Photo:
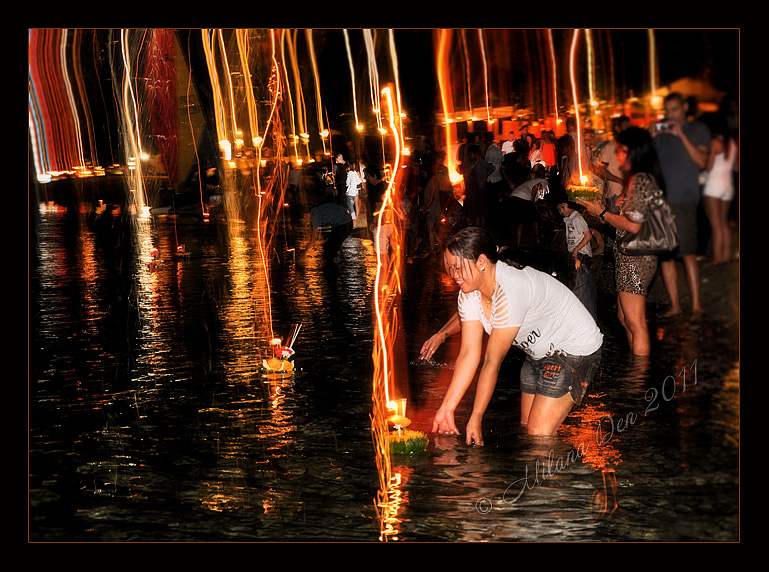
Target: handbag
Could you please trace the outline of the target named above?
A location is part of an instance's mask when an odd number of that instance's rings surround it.
[[[668,253],[678,248],[678,236],[674,216],[669,205],[663,195],[663,191],[657,188],[650,196],[647,202],[649,206],[649,214],[641,224],[640,230],[636,233],[627,233],[617,243],[618,250],[623,254],[630,256],[659,255]]]

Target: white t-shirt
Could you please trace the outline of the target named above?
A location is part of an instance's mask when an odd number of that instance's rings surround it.
[[[525,181],[513,189],[510,196],[532,201],[532,191],[535,186],[541,184],[541,187],[537,190],[536,197],[538,199],[544,198],[545,194],[549,193],[549,188],[548,181],[543,178],[533,178]]]
[[[535,359],[540,359],[557,351],[562,351],[572,355],[590,355],[602,346],[603,337],[595,321],[583,304],[566,286],[553,277],[531,267],[519,269],[500,262],[496,266],[496,285],[492,300],[490,318],[483,311],[480,291],[475,291],[466,294],[460,291],[458,299],[459,316],[462,321],[480,321],[489,335],[493,328],[520,327],[513,344]]]
[[[358,187],[362,182],[360,177],[357,172],[358,171],[348,171],[346,181],[346,192],[347,196],[355,197],[358,196]]]
[[[584,238],[584,233],[591,230],[582,216],[578,211],[574,210],[569,217],[564,217],[566,232],[566,243],[568,252],[572,253],[574,249]],[[582,255],[592,256],[592,249],[589,241],[579,251]]]

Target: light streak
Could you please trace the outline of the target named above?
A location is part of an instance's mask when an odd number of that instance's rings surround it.
[[[308,47],[313,75],[315,82],[316,110],[318,125],[318,130],[320,134],[324,133],[325,129],[323,121],[323,108],[321,95],[320,82],[312,34],[312,29],[305,29],[305,34]],[[324,137],[321,137],[324,156],[326,153],[326,142]]]
[[[483,65],[484,81],[485,97],[487,121],[489,124],[493,122],[490,112],[489,93],[489,83],[488,70],[485,47],[483,29],[479,29],[478,33]]]
[[[377,220],[376,239],[375,244],[379,244],[383,224],[392,224],[391,244],[396,245],[388,260],[383,260],[382,254],[377,247],[377,270],[374,287],[375,337],[372,355],[374,364],[373,389],[372,439],[374,443],[380,483],[376,506],[385,510],[380,516],[380,538],[385,541],[397,532],[393,527],[394,513],[397,509],[400,491],[394,490],[389,447],[389,435],[387,421],[387,411],[391,406],[390,392],[392,381],[393,366],[390,353],[398,330],[395,301],[397,295],[400,291],[400,270],[403,260],[402,245],[402,198],[400,161],[402,136],[399,132],[391,89],[387,87],[381,91],[389,112],[389,125],[395,147],[395,154],[392,170],[393,175],[388,184]]]
[[[289,139],[293,148],[294,155],[298,164],[302,163],[299,153],[298,143],[299,139],[296,129],[296,114],[294,109],[292,92],[291,91],[288,73],[288,67],[286,64],[286,54],[287,34],[287,30],[281,30],[281,60],[283,64],[282,68],[283,70],[285,89],[285,94],[287,98],[287,106],[290,113],[290,119],[291,131],[289,135]],[[295,68],[295,62],[293,64]]]
[[[397,133],[399,137],[401,149],[405,149],[405,141],[403,131],[403,117],[404,115],[402,105],[399,79],[398,62],[397,53],[395,47],[394,34],[392,28],[388,32],[390,52],[391,62],[392,62],[395,87],[395,93],[397,100],[397,106],[395,112],[397,116],[398,124],[398,128]],[[394,113],[391,109],[390,114]],[[389,97],[389,88],[387,91]]]
[[[295,149],[298,148],[297,143],[300,142],[304,145],[306,155],[309,155],[309,136],[306,127],[307,121],[301,79],[296,54],[297,31],[292,33],[285,31],[283,34],[283,41],[282,46],[287,49],[294,82],[295,95],[291,98],[295,103],[295,110],[292,104],[292,127],[295,120],[298,124],[298,129],[293,129],[293,138]],[[288,66],[284,55],[283,60],[285,70],[287,91],[290,84],[288,77]]]
[[[592,33],[590,29],[585,29],[585,33],[587,57],[588,87],[588,98],[591,111],[596,101],[595,94],[595,88],[594,84],[595,80],[594,75],[594,69]]]
[[[379,75],[374,46],[375,44],[371,29],[363,29],[364,44],[366,48],[368,63],[370,91],[372,110],[375,116],[377,124],[377,128],[380,133],[384,131],[381,114],[381,108],[379,98],[380,91],[379,84]]]
[[[457,144],[456,137],[456,128],[450,118],[453,114],[454,109],[449,72],[448,49],[451,41],[452,31],[447,29],[437,30],[438,38],[438,47],[436,51],[436,65],[444,122],[445,141],[449,178],[453,185],[463,180],[457,170],[456,153]]]
[[[575,29],[573,33],[570,51],[570,74],[572,95],[574,104],[577,132],[576,149],[577,153],[580,177],[580,181],[582,181],[582,159],[581,124],[579,110],[579,103],[577,93],[576,80],[575,73],[577,44],[579,33],[579,29]],[[581,182],[579,184],[585,184]]]
[[[467,108],[469,112],[471,122],[473,119],[472,90],[471,80],[470,59],[467,46],[466,35],[466,29],[461,29],[461,43],[463,51],[465,66],[465,78],[464,84],[466,92],[467,104]]]
[[[83,150],[78,104],[69,75],[67,59],[68,54],[67,47],[69,34],[67,30],[30,29],[28,39],[28,108],[30,132],[38,180],[44,181],[59,173],[77,172],[79,176],[86,172],[86,161]],[[76,77],[79,72],[79,60],[75,57]],[[75,50],[80,42],[74,41]]]
[[[647,32],[649,43],[649,52],[650,86],[651,99],[652,107],[655,108],[659,107],[661,103],[660,98],[657,93],[657,66],[656,45],[654,29],[648,29]]]
[[[557,67],[555,57],[555,51],[553,43],[553,38],[552,29],[548,29],[547,32],[552,73],[553,89],[554,109],[556,130],[554,130],[555,134],[558,135],[557,128],[559,123],[558,112],[557,83]]]
[[[138,105],[137,98],[131,79],[131,72],[132,68],[129,55],[130,48],[129,43],[130,31],[122,29],[120,35],[121,39],[120,43],[122,60],[124,69],[122,85],[122,99],[121,116],[124,126],[124,142],[128,162],[133,159],[134,163],[133,169],[129,170],[129,189],[131,193],[129,197],[138,209],[146,205],[146,201],[141,158],[143,154],[142,148]]]
[[[259,132],[259,127],[258,116],[249,66],[249,48],[247,40],[247,30],[237,28],[236,33],[241,72],[244,84],[244,90],[246,101],[246,107],[248,114],[250,130],[253,139]]]
[[[356,129],[361,130],[362,128],[358,116],[358,111],[356,93],[355,73],[352,56],[349,39],[348,29],[343,29],[346,51],[350,70],[351,82],[351,87],[353,102],[353,107]]]

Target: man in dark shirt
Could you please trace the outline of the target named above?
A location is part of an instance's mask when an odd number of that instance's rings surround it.
[[[699,272],[696,259],[697,237],[697,210],[700,199],[699,173],[706,166],[710,145],[710,134],[708,128],[700,121],[687,120],[688,104],[678,93],[671,93],[666,96],[664,103],[666,113],[665,120],[650,126],[658,156],[666,189],[667,200],[675,216],[679,242],[677,257],[682,260],[691,297],[692,317],[698,318],[702,313]],[[674,257],[660,258],[660,268],[671,306],[666,315],[672,316],[682,313],[679,294],[677,269]]]
[[[346,201],[347,169],[347,165],[343,155],[340,153],[336,155],[335,160],[334,174],[335,180],[336,198],[338,202],[344,205]]]
[[[311,237],[303,257],[314,248],[320,238],[322,229],[330,229],[329,235],[324,245],[324,253],[331,258],[336,255],[340,249],[342,244],[352,230],[352,219],[346,208],[336,202],[325,202],[312,209],[310,215],[310,221],[312,229]]]

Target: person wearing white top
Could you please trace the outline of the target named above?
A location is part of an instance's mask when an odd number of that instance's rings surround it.
[[[346,191],[346,195],[347,207],[354,222],[357,217],[357,213],[361,210],[358,208],[359,204],[359,192],[362,186],[362,180],[357,170],[357,163],[352,162],[347,164]]]
[[[477,368],[482,361],[472,413],[466,427],[466,444],[483,445],[481,422],[495,387],[500,366],[511,346],[515,345],[527,354],[521,373],[521,422],[532,435],[553,435],[574,405],[580,403],[591,380],[599,366],[603,337],[595,321],[586,308],[567,287],[551,276],[530,267],[513,266],[500,257],[496,244],[488,231],[479,227],[467,227],[452,236],[445,244],[444,263],[448,273],[459,286],[458,319],[452,318],[442,329],[447,334],[461,331],[460,349],[451,383],[434,419],[433,431],[442,434],[459,434],[454,419],[454,412],[474,378]],[[482,359],[484,333],[488,336],[485,354]]]

